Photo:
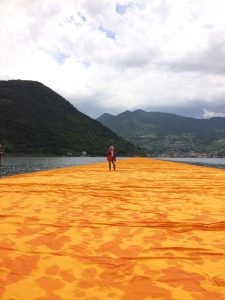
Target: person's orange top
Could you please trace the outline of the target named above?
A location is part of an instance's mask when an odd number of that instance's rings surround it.
[[[225,170],[140,158],[128,160],[118,160],[119,169],[108,176],[107,162],[96,164],[4,178],[0,180],[0,300],[153,300],[225,300]]]

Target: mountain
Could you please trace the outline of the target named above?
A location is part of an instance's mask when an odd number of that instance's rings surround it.
[[[114,118],[114,115],[107,113],[105,113],[101,115],[97,120],[103,124],[105,123],[103,122],[107,122],[111,119]]]
[[[86,151],[90,155],[105,155],[109,145],[113,144],[118,150],[118,154],[123,155],[131,155],[135,154],[139,151],[130,143],[121,138],[97,121],[92,119],[80,112],[61,96],[49,88],[39,82],[18,80],[11,80],[9,81],[0,81],[0,143],[4,145],[4,149],[6,153],[26,154],[80,155],[82,151]]]
[[[208,119],[196,119],[168,113],[154,112],[147,112],[143,110],[138,110],[134,111],[126,111],[115,116],[104,114],[96,119],[119,135],[127,140],[144,149],[149,155],[190,156],[225,156],[225,118],[220,117]]]

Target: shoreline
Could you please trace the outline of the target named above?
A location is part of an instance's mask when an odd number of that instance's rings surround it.
[[[13,176],[19,174],[27,174],[44,170],[48,171],[47,170],[70,167],[74,166],[85,165],[92,163],[97,163],[102,161],[106,161],[106,157],[77,156],[79,157],[46,157],[18,156],[11,156],[9,157],[4,157],[2,161],[2,165],[0,168],[0,179],[9,176]],[[214,168],[225,169],[225,159],[221,158],[165,158],[161,158],[157,157],[153,158],[147,157],[147,159],[153,159],[163,161],[170,161],[187,164],[207,167]],[[119,156],[118,160],[131,158]],[[137,158],[136,156],[132,158]]]

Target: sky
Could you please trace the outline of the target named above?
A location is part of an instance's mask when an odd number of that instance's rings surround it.
[[[60,0],[0,0],[0,80],[19,79],[40,81],[60,94],[72,103],[76,108],[94,118],[104,113],[117,114],[127,110],[143,109],[149,111],[163,111],[201,118],[209,118],[215,116],[225,116],[225,0]]]

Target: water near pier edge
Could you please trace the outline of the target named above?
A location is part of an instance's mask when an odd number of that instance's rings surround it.
[[[2,164],[0,168],[0,178],[3,177],[10,176],[18,174],[29,173],[43,170],[47,170],[67,167],[84,165],[101,162],[106,162],[106,157],[3,157]],[[205,166],[221,168],[225,169],[225,158],[158,158],[156,159],[171,161],[179,162],[183,162],[196,165],[201,165]],[[121,157],[120,157],[119,159],[125,159]]]
[[[162,160],[169,161],[186,163],[194,165],[205,166],[210,167],[214,167],[218,168],[225,169],[225,158],[174,158],[165,157],[161,158],[157,158],[157,159]]]
[[[2,162],[0,169],[0,178],[3,177],[10,176],[18,174],[29,173],[43,170],[47,170],[75,166],[85,165],[94,163],[106,161],[106,157],[3,157]]]

